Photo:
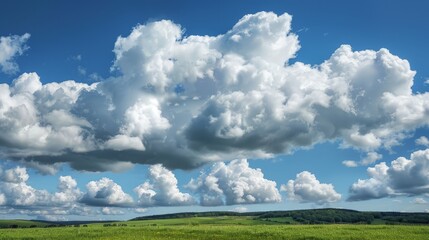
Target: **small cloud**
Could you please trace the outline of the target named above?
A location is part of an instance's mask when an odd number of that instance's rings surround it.
[[[427,137],[423,136],[421,136],[421,137],[415,140],[415,142],[417,145],[421,145],[424,146],[429,147],[429,139]]]
[[[350,160],[346,160],[341,163],[347,167],[356,167],[359,165],[355,162],[357,161]]]
[[[80,66],[78,66],[78,69],[77,69],[80,75],[81,75],[85,76],[87,73],[86,69],[84,67]]]
[[[135,208],[134,211],[136,213],[143,213],[147,212],[147,208]]]
[[[77,54],[79,55],[72,56],[72,59],[76,61],[81,61],[82,59],[82,55],[81,54]]]
[[[346,166],[347,167],[348,167],[367,166],[373,163],[374,163],[382,158],[382,155],[375,152],[368,152],[366,157],[365,157],[358,162],[351,160],[346,160],[341,163]]]
[[[103,215],[123,215],[124,213],[124,212],[118,209],[106,207],[103,207],[101,211]]]
[[[248,210],[249,209],[243,206],[237,206],[239,207],[235,207],[232,211],[242,213],[243,212],[247,212]]]
[[[427,201],[425,199],[421,198],[416,198],[412,201],[411,202],[411,203],[418,204],[427,204]]]
[[[427,79],[426,79],[424,83],[427,84],[429,84],[429,78]]]
[[[103,80],[103,78],[97,73],[91,73],[89,76],[90,79],[95,82],[99,82]]]
[[[305,28],[302,28],[297,31],[298,33],[301,32],[305,32],[309,31],[309,28],[307,27],[303,27]]]
[[[371,152],[367,153],[367,156],[360,161],[360,165],[365,166],[369,165],[373,163],[374,163],[382,158],[382,155],[375,152]]]
[[[19,56],[23,55],[24,52],[30,48],[26,44],[26,43],[30,37],[30,33],[26,33],[22,36],[14,35],[6,37],[0,36],[0,72],[8,74],[14,74],[19,71],[19,67],[15,60]]]

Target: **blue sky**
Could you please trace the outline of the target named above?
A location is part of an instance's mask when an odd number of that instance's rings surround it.
[[[426,57],[429,53],[427,42],[428,3],[422,1],[283,1],[111,1],[104,3],[45,1],[5,1],[0,16],[0,123],[0,206],[1,218],[80,219],[127,219],[137,216],[171,212],[224,210],[251,211],[336,207],[363,210],[412,211],[424,212],[429,210],[429,139],[428,123],[429,115],[429,70]]]

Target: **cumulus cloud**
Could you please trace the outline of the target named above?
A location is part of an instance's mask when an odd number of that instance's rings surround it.
[[[8,74],[12,74],[18,72],[19,68],[15,60],[16,57],[21,55],[29,48],[26,44],[27,40],[30,38],[30,34],[26,33],[21,36],[17,35],[7,36],[9,37],[0,36],[0,67],[1,71]]]
[[[302,203],[314,203],[319,205],[323,205],[339,201],[341,198],[341,194],[337,193],[334,189],[333,185],[331,184],[320,183],[320,182],[315,175],[307,171],[304,171],[296,175],[296,180],[289,180],[287,184],[281,186],[281,190],[286,192],[290,200],[298,201]]]
[[[119,207],[130,206],[134,203],[132,197],[123,191],[121,186],[116,183],[112,180],[108,178],[103,178],[97,181],[91,181],[86,185],[87,191],[83,196],[80,201],[85,204],[92,206],[117,206]]]
[[[39,76],[35,73],[24,73],[12,82],[11,86],[4,84],[0,84],[0,128],[3,134],[0,137],[1,149],[1,153],[7,157],[14,157],[18,159],[29,156],[50,155],[60,155],[68,151],[85,151],[93,146],[90,135],[85,136],[86,128],[90,128],[90,124],[84,119],[74,116],[69,110],[78,97],[80,90],[92,88],[85,84],[70,81],[59,83],[51,83],[42,85]]]
[[[399,144],[410,132],[429,123],[429,93],[413,93],[411,88],[415,73],[410,67],[408,61],[395,56],[386,49],[355,51],[348,45],[340,46],[326,61],[314,66],[299,62],[290,63],[300,48],[298,36],[291,31],[291,17],[288,13],[277,15],[271,12],[260,12],[244,16],[226,33],[215,36],[186,35],[180,25],[166,19],[136,26],[129,35],[117,37],[113,51],[115,55],[112,68],[116,76],[90,85],[73,81],[42,84],[37,73],[24,73],[11,84],[0,84],[0,152],[3,158],[38,162],[44,164],[67,162],[75,169],[91,171],[114,171],[138,164],[161,164],[168,168],[192,169],[209,162],[246,158],[266,158],[337,139],[343,147],[352,147],[369,153]]]
[[[39,219],[56,219],[65,220],[66,216],[71,215],[87,215],[96,213],[93,210],[78,203],[79,200],[82,196],[82,192],[78,189],[75,179],[69,176],[60,176],[57,191],[53,193],[43,190],[36,189],[28,184],[29,176],[26,168],[20,167],[15,167],[2,171],[0,168],[0,212],[7,214],[16,214],[33,216]]]
[[[256,169],[250,168],[246,159],[241,160],[234,160],[227,164],[223,163],[224,162],[214,164],[208,173],[203,173],[196,179],[192,179],[187,185],[187,187],[200,196],[200,204],[203,206],[211,206],[226,205],[243,204],[264,203],[277,202],[281,201],[281,197],[276,187],[276,182],[264,178],[264,175],[260,169]]]
[[[370,178],[366,179],[360,179],[351,186],[348,201],[356,201],[388,197],[392,197],[400,195],[408,195],[413,196],[429,193],[429,175],[427,174],[429,171],[429,149],[424,150],[420,150],[412,153],[410,159],[406,159],[405,157],[400,157],[392,161],[389,165],[384,162],[379,163],[373,167],[368,168],[367,172]]]
[[[382,155],[378,153],[374,152],[368,152],[366,156],[358,162],[351,160],[346,160],[342,162],[342,164],[348,167],[356,167],[360,165],[361,166],[366,166],[370,165],[374,163],[382,158]]]
[[[143,206],[180,206],[196,204],[191,195],[187,193],[182,193],[177,186],[178,182],[173,172],[158,164],[149,167],[149,172],[148,176],[149,180],[138,186],[134,190],[139,197],[138,203]]]
[[[26,183],[29,178],[26,168],[17,167],[11,169],[5,170],[1,175],[0,189],[3,196],[3,205],[14,206],[21,206],[44,205],[49,204],[50,200],[50,196],[48,192],[44,190],[39,190],[35,189]]]
[[[52,200],[54,203],[58,204],[74,204],[80,200],[83,194],[77,187],[77,183],[75,179],[74,179],[70,176],[60,176],[59,179],[58,192],[54,193]]]
[[[63,207],[73,205],[82,197],[82,193],[77,187],[76,181],[71,176],[60,176],[59,179],[58,191],[52,194],[44,190],[35,189],[27,184],[29,177],[26,168],[16,167],[5,171],[1,175],[0,189],[3,196],[3,205],[7,204],[12,207],[27,206],[31,207],[44,206]]]

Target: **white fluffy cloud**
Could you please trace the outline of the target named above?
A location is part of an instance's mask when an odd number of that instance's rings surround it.
[[[142,184],[138,186],[134,189],[139,198],[138,203],[143,206],[180,206],[196,204],[191,195],[187,193],[182,193],[177,186],[178,182],[173,172],[165,168],[161,164],[149,166],[149,172],[148,176],[149,180]]]
[[[22,55],[28,48],[26,45],[27,40],[30,38],[30,34],[26,33],[21,36],[15,35],[6,37],[2,36],[0,38],[0,67],[1,71],[9,74],[18,72],[19,68],[15,61],[15,57]]]
[[[60,155],[69,150],[79,152],[86,151],[94,145],[90,139],[91,137],[86,129],[91,127],[87,121],[73,115],[70,111],[71,107],[77,99],[80,91],[91,88],[91,86],[71,81],[60,83],[51,83],[42,85],[39,76],[35,73],[24,73],[12,82],[11,86],[4,84],[0,84],[0,128],[3,134],[0,137],[0,143],[2,143],[2,154],[8,157],[14,157],[18,158],[30,156],[49,155]]]
[[[202,173],[198,179],[193,179],[188,183],[187,187],[200,196],[200,204],[204,206],[211,206],[241,204],[266,203],[281,201],[281,197],[274,181],[265,179],[261,170],[250,168],[247,160],[243,159],[244,160],[234,160],[227,164],[223,163],[224,162],[214,164],[210,171],[207,173]]]
[[[70,176],[60,176],[59,179],[58,192],[54,193],[52,199],[54,203],[59,204],[74,204],[80,200],[83,195],[83,194],[77,187],[77,183],[75,179],[74,179]]]
[[[296,179],[288,181],[287,185],[282,185],[281,190],[286,192],[290,200],[294,200],[303,203],[314,203],[319,205],[323,205],[339,201],[341,198],[341,194],[337,193],[334,189],[333,185],[331,184],[320,183],[314,174],[307,171],[304,171],[296,175]]]
[[[27,184],[27,180],[30,178],[25,168],[17,167],[10,169],[6,170],[1,174],[0,189],[3,196],[3,205],[14,206],[22,206],[45,205],[51,202],[50,196],[48,192],[44,190],[39,190],[35,189]]]
[[[59,179],[57,191],[52,193],[45,190],[36,189],[28,184],[29,176],[26,168],[20,167],[16,167],[4,170],[0,169],[0,213],[11,214],[27,215],[37,219],[57,221],[58,220],[66,220],[70,215],[83,216],[102,214],[105,215],[119,215],[124,214],[123,210],[110,207],[134,207],[132,198],[127,194],[122,191],[121,187],[109,179],[105,178],[95,182],[91,182],[87,184],[88,192],[84,194],[78,187],[76,180],[69,176],[60,176]],[[85,205],[104,207],[99,210],[93,207],[89,207]]]
[[[97,181],[91,181],[86,185],[87,191],[83,196],[81,200],[82,203],[93,206],[130,206],[134,203],[132,197],[123,191],[121,186],[116,183],[112,180],[108,178],[103,178]]]
[[[49,193],[48,191],[36,189],[29,185],[27,182],[29,178],[26,168],[16,167],[2,171],[0,168],[0,212],[6,211],[7,214],[19,214],[33,216],[37,217],[39,219],[62,219],[69,215],[87,215],[94,212],[92,210],[78,203],[79,199],[82,197],[82,193],[77,187],[76,181],[71,176],[60,176],[59,181],[58,190],[53,193]]]
[[[380,198],[391,196],[404,195],[417,195],[429,193],[429,149],[424,150],[420,150],[412,153],[410,159],[400,157],[390,163],[390,166],[384,162],[378,164],[373,167],[368,168],[367,172],[370,178],[366,179],[360,179],[350,187],[350,192],[349,201],[356,201]]]
[[[324,63],[314,66],[299,62],[289,63],[301,47],[297,35],[291,32],[291,16],[286,13],[278,16],[270,11],[243,16],[227,33],[216,36],[185,35],[181,26],[165,19],[136,26],[129,35],[117,37],[114,48],[115,57],[112,69],[118,73],[102,82],[91,85],[71,81],[42,84],[37,73],[24,73],[11,84],[0,84],[0,152],[3,158],[32,161],[44,164],[68,162],[74,169],[96,171],[123,169],[136,163],[149,164],[162,164],[166,167],[188,169],[210,162],[243,158],[270,157],[331,140],[338,140],[342,147],[352,147],[370,153],[397,145],[410,132],[429,123],[429,93],[412,93],[415,72],[411,70],[408,62],[390,53],[387,49],[355,51],[348,45],[340,46]],[[376,157],[364,162],[376,161]]]

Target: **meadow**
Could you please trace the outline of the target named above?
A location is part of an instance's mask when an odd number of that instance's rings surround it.
[[[276,239],[300,240],[309,239],[313,240],[332,239],[373,239],[382,240],[429,239],[429,225],[395,225],[375,224],[371,225],[363,224],[320,224],[316,225],[306,224],[289,224],[273,221],[266,221],[246,216],[219,216],[217,217],[195,217],[172,219],[164,219],[118,222],[112,223],[98,223],[83,225],[75,225],[59,227],[48,227],[42,225],[34,227],[0,229],[0,239],[59,239],[63,240],[70,239],[183,239]]]

